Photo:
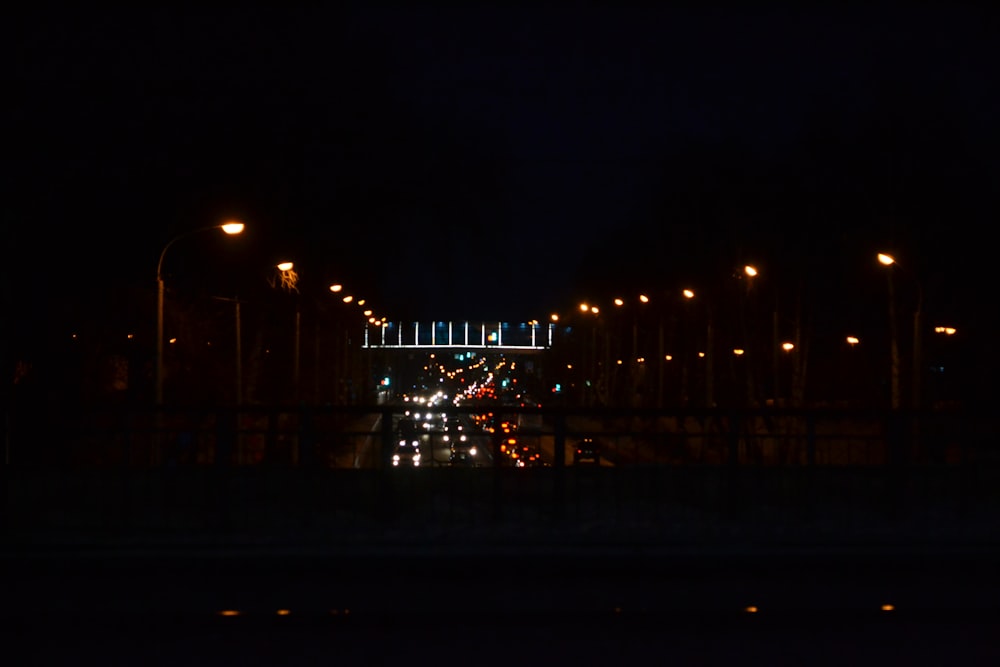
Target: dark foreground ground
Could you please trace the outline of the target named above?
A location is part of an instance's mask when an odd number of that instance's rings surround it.
[[[313,548],[119,548],[21,547],[8,545],[3,549],[0,621],[4,663],[10,665],[467,665],[706,665],[1000,665],[1000,570],[994,548],[905,547],[741,550],[626,547],[432,548],[425,545],[342,550]]]

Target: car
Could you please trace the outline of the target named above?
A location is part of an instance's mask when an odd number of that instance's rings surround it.
[[[449,461],[454,465],[468,465],[477,466],[481,465],[480,453],[477,447],[462,434],[461,438],[454,438],[450,443],[450,454]]]
[[[532,450],[524,453],[515,460],[515,467],[549,467],[549,464],[542,459],[541,452],[536,450]]]
[[[540,449],[536,446],[528,444],[515,438],[508,438],[501,446],[501,451],[507,454],[511,464],[515,467],[543,467],[549,465],[544,462]]]
[[[459,443],[465,443],[469,440],[462,424],[456,420],[448,420],[445,424],[445,428],[443,440],[448,443],[453,447]]]
[[[592,465],[599,466],[601,463],[601,454],[602,446],[596,439],[590,438],[582,438],[576,445],[574,452],[574,465]]]
[[[391,460],[393,467],[419,467],[421,462],[421,454],[418,440],[412,440],[402,439],[397,441]]]
[[[416,414],[415,418],[425,432],[438,432],[443,431],[448,420],[447,415],[443,413],[431,411],[427,411],[422,414]]]
[[[404,418],[397,423],[397,438],[391,461],[393,467],[419,467],[421,459],[419,434],[416,426],[412,419]]]

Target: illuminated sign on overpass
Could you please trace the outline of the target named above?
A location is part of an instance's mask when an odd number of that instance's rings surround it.
[[[434,322],[396,323],[388,322],[381,325],[370,325],[366,328],[363,347],[371,349],[440,349],[452,348],[471,349],[487,349],[503,351],[528,351],[549,349],[552,344],[554,324],[541,324],[536,321],[527,323],[485,322]]]

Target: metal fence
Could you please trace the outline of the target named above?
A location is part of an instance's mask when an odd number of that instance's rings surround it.
[[[596,410],[490,406],[437,408],[454,416],[463,415],[494,448],[508,435],[530,441],[541,450],[546,465],[572,465],[572,447],[584,437],[600,441],[605,462],[612,466],[717,465],[786,466],[843,466],[996,464],[1000,459],[1000,439],[994,417],[986,414],[917,412],[824,410],[688,411]],[[102,408],[38,417],[30,422],[14,414],[8,422],[7,465],[65,465],[91,467],[232,466],[316,466],[326,468],[382,468],[394,438],[395,423],[409,409],[405,406],[295,407],[264,407],[149,410]],[[428,444],[435,445],[438,430],[426,431]],[[501,424],[509,424],[514,433],[502,433]],[[447,465],[449,461],[437,459],[431,465]]]
[[[502,407],[449,409],[466,415],[493,452],[493,466],[464,468],[451,467],[445,457],[430,456],[420,469],[396,469],[387,463],[402,406],[267,408],[154,411],[90,410],[31,429],[12,423],[8,464],[4,468],[4,526],[8,534],[18,536],[101,534],[217,538],[221,535],[368,542],[387,539],[677,541],[717,539],[835,540],[910,539],[993,539],[1000,534],[1000,459],[995,425],[983,416],[960,414],[797,411],[701,412],[580,411]],[[542,466],[519,468],[501,451],[511,435],[541,451]],[[575,444],[583,437],[597,438],[602,445],[600,465],[576,465]],[[434,434],[428,433],[429,448],[435,452]]]

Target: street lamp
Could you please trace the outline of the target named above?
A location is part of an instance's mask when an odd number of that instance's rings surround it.
[[[176,236],[167,243],[162,250],[159,257],[156,276],[157,282],[157,324],[156,347],[155,386],[155,402],[158,407],[163,404],[163,330],[164,308],[164,295],[165,289],[162,274],[163,261],[167,251],[172,245],[181,239],[202,232],[220,229],[228,235],[236,235],[242,233],[245,227],[243,223],[232,221],[226,223],[192,230]]]
[[[301,300],[296,297],[295,306],[294,335],[293,344],[293,362],[292,395],[294,400],[299,400],[300,373],[301,312]],[[287,290],[298,292],[298,275],[293,261],[282,261],[275,266],[280,273],[282,287]]]
[[[877,262],[891,269],[887,273],[889,298],[891,373],[892,408],[899,408],[901,403],[899,381],[899,370],[900,364],[898,344],[898,334],[896,322],[894,282],[891,267],[900,266],[897,260],[891,255],[884,253],[877,253]],[[912,374],[911,384],[913,409],[919,409],[920,405],[921,363],[921,326],[923,291],[921,283],[912,271],[907,271],[915,286],[917,299],[913,315]]]
[[[699,358],[705,359],[704,368],[704,375],[705,405],[710,408],[715,406],[714,383],[714,335],[711,305],[704,297],[704,292],[699,299],[703,304],[705,319],[705,349],[698,353]],[[687,302],[693,302],[696,297],[695,291],[689,288],[685,288],[680,292]],[[682,366],[682,394],[686,395],[687,374],[684,366]],[[687,356],[685,354],[685,364]]]

